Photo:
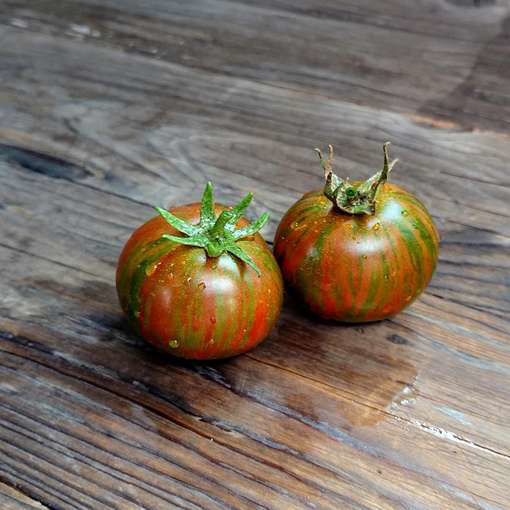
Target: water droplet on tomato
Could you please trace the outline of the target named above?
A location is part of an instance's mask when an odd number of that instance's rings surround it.
[[[145,270],[145,274],[148,276],[150,276],[154,273],[156,269],[158,264],[154,264],[156,265],[148,266],[147,266]]]
[[[378,230],[380,229],[380,225],[381,224],[377,223],[373,226],[373,230],[377,231]]]
[[[294,222],[293,224],[292,222],[291,228],[295,229],[296,228],[297,228],[299,224],[297,223],[299,222]]]
[[[190,283],[192,279],[193,278],[189,277],[187,279],[187,283],[190,284]]]
[[[403,216],[407,216],[408,214],[409,213],[405,210],[402,210],[401,213]]]
[[[389,280],[389,275],[387,274],[385,274],[384,277],[385,280]]]
[[[202,281],[200,283],[199,281],[198,287],[200,290],[204,290],[206,288],[206,284]]]
[[[175,339],[171,339],[168,344],[170,348],[177,348],[179,347],[179,343],[178,340]]]
[[[363,255],[362,258],[366,260],[368,257],[367,255]]]
[[[214,338],[213,338],[209,340],[208,345],[213,345],[215,342]]]

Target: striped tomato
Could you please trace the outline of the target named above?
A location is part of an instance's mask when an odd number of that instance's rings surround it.
[[[384,169],[365,182],[351,182],[338,178],[332,171],[333,150],[330,145],[330,155],[326,160],[317,149],[327,181],[323,190],[306,194],[290,208],[280,223],[276,234],[274,251],[285,280],[314,312],[322,317],[349,322],[363,322],[383,319],[397,313],[414,300],[428,284],[436,267],[439,249],[439,235],[432,219],[425,207],[418,199],[398,186],[386,182],[389,172],[396,161],[389,162],[387,144],[384,144]]]
[[[208,182],[202,203],[182,206],[169,211],[158,209],[160,215],[150,220],[135,231],[123,249],[118,264],[116,281],[119,300],[133,327],[150,343],[156,347],[180,357],[194,359],[209,359],[233,356],[252,349],[265,338],[279,315],[283,296],[283,285],[280,270],[270,250],[258,231],[268,219],[266,212],[252,224],[241,218],[251,199],[251,193],[233,209],[214,204],[212,185]]]

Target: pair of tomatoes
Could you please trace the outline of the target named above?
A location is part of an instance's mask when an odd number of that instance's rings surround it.
[[[348,322],[362,322],[379,320],[395,314],[413,301],[429,283],[438,259],[439,235],[432,219],[422,203],[400,187],[386,182],[394,162],[390,162],[385,143],[383,169],[366,181],[352,183],[336,176],[332,170],[333,148],[325,159],[318,150],[325,177],[324,190],[307,193],[290,208],[281,221],[276,234],[273,254],[258,232],[268,219],[267,212],[251,224],[242,218],[252,198],[250,193],[235,207],[215,206],[212,185],[207,184],[201,203],[177,207],[169,211],[157,208],[159,214],[136,230],[122,250],[117,269],[117,289],[121,305],[135,330],[157,348],[185,358],[198,359],[226,358],[250,350],[266,337],[279,315],[283,299],[283,280],[295,291],[314,313],[325,318]]]

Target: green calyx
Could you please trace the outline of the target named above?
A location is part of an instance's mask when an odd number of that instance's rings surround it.
[[[168,211],[161,208],[155,208],[159,213],[169,224],[188,237],[175,236],[166,234],[161,237],[176,243],[204,248],[209,257],[217,257],[226,252],[236,256],[255,270],[260,277],[260,271],[251,257],[244,252],[236,242],[244,238],[252,236],[262,228],[269,218],[268,213],[264,213],[255,221],[243,228],[237,228],[237,224],[244,214],[253,197],[252,193],[248,193],[236,206],[223,211],[216,217],[214,205],[214,192],[212,183],[208,181],[201,201],[200,222],[196,225],[190,224],[178,218]]]
[[[325,178],[324,195],[332,201],[339,210],[349,214],[366,214],[371,215],[375,213],[376,199],[379,188],[387,181],[389,173],[397,161],[397,159],[390,161],[388,151],[389,141],[383,145],[384,157],[384,162],[383,169],[365,181],[358,183],[350,183],[348,178],[344,180],[335,175],[332,170],[333,154],[333,149],[332,145],[328,145],[328,157],[324,158],[320,149],[315,149],[319,156],[321,166],[324,170]]]

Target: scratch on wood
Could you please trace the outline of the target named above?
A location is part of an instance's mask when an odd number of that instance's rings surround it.
[[[455,433],[430,424],[425,423],[409,417],[403,417],[392,415],[394,419],[401,422],[405,422],[414,426],[427,433],[439,438],[455,442],[474,449],[483,451],[505,459],[510,461],[510,455],[498,451],[486,446],[481,445],[459,435]]]

